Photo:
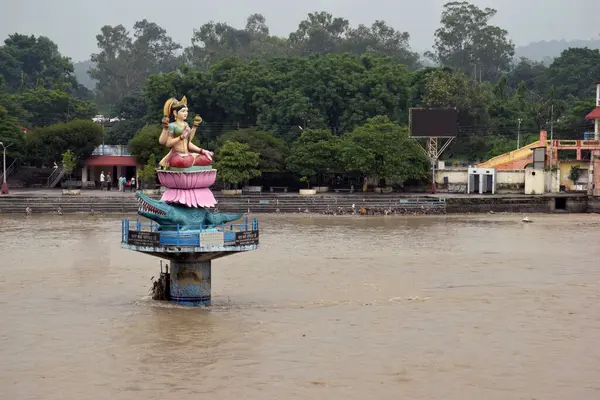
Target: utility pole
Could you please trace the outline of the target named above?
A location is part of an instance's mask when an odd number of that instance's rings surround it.
[[[518,130],[517,145],[517,149],[521,148],[520,147],[520,129],[522,121],[522,120],[520,117],[518,120]]]
[[[551,119],[550,123],[551,131],[551,140],[553,140],[553,134],[554,116],[554,106],[552,103],[551,108]]]
[[[553,136],[554,116],[554,104],[552,104],[551,107],[551,111],[550,132],[550,139],[551,143],[550,148],[551,149],[550,156],[549,167],[550,165],[549,178],[550,181],[548,189],[549,193],[552,193],[552,184],[553,170],[552,172],[554,153],[555,149],[554,148]]]

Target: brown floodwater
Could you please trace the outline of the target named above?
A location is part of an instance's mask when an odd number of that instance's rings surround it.
[[[523,224],[518,214],[415,217],[337,217],[294,215],[261,215],[261,249],[255,252],[219,259],[213,263],[213,308],[190,309],[148,300],[151,278],[159,273],[159,259],[120,249],[120,219],[111,217],[69,216],[0,216],[0,399],[115,399],[382,399],[499,400],[600,399],[600,215],[529,215],[535,223]]]

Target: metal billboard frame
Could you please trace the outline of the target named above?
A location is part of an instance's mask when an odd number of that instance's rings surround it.
[[[436,191],[435,176],[436,165],[440,157],[456,137],[456,135],[450,136],[412,136],[412,110],[428,110],[428,108],[409,108],[409,134],[420,146],[430,161],[432,174],[432,183],[431,190],[434,195]],[[439,139],[448,139],[442,143],[440,148]],[[421,143],[418,139],[427,139],[425,144]],[[442,108],[445,109],[450,109],[457,110],[456,108]],[[436,109],[442,109],[441,107]]]

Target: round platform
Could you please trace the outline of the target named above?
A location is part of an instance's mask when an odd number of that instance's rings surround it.
[[[208,188],[216,181],[217,169],[203,169],[201,170],[157,170],[157,174],[160,182],[164,187],[171,189],[187,189]]]

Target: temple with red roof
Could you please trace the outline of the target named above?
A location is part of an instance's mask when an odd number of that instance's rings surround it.
[[[114,182],[120,176],[125,176],[127,180],[133,177],[137,177],[137,170],[141,166],[133,155],[128,151],[127,146],[117,145],[106,145],[102,144],[96,148],[90,157],[85,160],[81,175],[83,183],[92,182],[99,183],[101,172],[110,173]]]

